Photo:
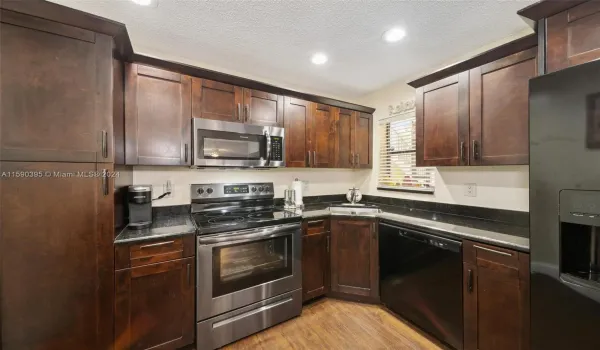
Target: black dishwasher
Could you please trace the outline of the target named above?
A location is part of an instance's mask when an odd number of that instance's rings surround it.
[[[456,349],[463,349],[463,313],[462,290],[462,242],[437,236],[393,223],[382,221],[379,228],[380,290],[382,303],[391,310],[439,340]]]

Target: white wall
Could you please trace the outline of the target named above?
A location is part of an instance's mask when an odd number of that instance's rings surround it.
[[[377,190],[377,170],[379,163],[379,138],[377,125],[379,120],[389,116],[388,105],[396,105],[405,100],[414,99],[415,95],[415,90],[404,82],[400,81],[379,90],[360,99],[357,103],[376,108],[374,116],[374,163],[373,172],[366,177],[360,187],[361,191],[365,194],[380,196],[400,198],[493,208],[523,211],[529,211],[528,195],[529,171],[529,166],[464,167],[438,167],[435,173],[435,191],[434,195],[428,194],[408,193]],[[464,188],[467,183],[477,185],[477,197],[464,196]],[[493,43],[475,52],[469,53],[465,58],[477,54],[502,43]],[[503,41],[509,41],[516,38],[512,37]],[[427,72],[413,76],[415,77],[426,74]]]
[[[351,187],[364,183],[370,172],[369,170],[306,169],[281,169],[259,170],[234,169],[228,170],[194,169],[182,167],[134,166],[133,184],[149,184],[153,186],[153,198],[163,194],[163,187],[169,179],[172,185],[172,195],[154,202],[153,206],[164,206],[190,204],[190,184],[215,183],[258,182],[274,182],[275,197],[283,197],[283,192],[296,177],[305,182],[304,191],[305,196],[336,194],[345,194]]]

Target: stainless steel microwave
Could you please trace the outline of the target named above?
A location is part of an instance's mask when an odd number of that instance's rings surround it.
[[[279,127],[261,126],[231,122],[193,118],[193,141],[194,149],[192,166],[197,168],[206,167],[285,167],[285,154],[284,129]]]

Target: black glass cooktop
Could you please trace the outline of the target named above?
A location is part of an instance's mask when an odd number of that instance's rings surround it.
[[[202,235],[260,227],[283,224],[283,223],[298,222],[302,221],[302,216],[296,213],[274,208],[265,208],[261,209],[241,209],[230,211],[213,210],[201,213],[192,213],[192,217],[198,229],[198,234]]]

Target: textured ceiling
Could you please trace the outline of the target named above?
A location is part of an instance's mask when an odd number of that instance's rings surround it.
[[[51,0],[58,3],[115,20],[126,24],[135,52],[161,57],[240,75],[285,87],[352,100],[399,80],[405,80],[438,68],[442,64],[488,44],[522,32],[528,27],[515,12],[535,1],[486,0],[482,1],[385,1],[370,0],[356,1],[314,0],[292,1],[230,1],[158,0],[157,7],[141,7],[128,0]],[[408,34],[403,41],[391,46],[380,39],[384,31],[393,26],[403,26]],[[314,66],[309,58],[317,50],[329,54],[329,62],[322,66]]]

